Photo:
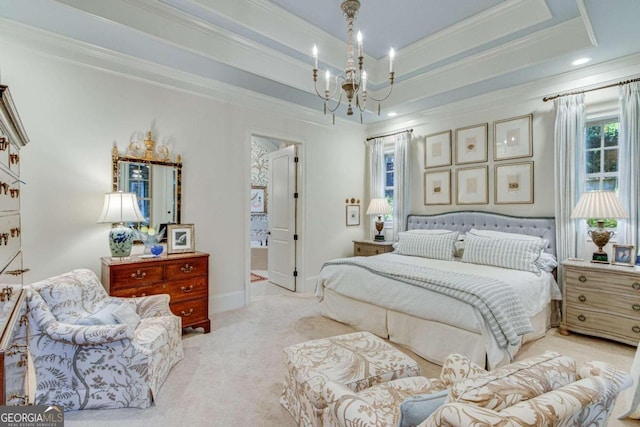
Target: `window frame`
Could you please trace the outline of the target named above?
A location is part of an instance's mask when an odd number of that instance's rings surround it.
[[[389,203],[391,207],[392,212],[384,216],[384,229],[393,229],[393,214],[395,202],[395,186],[396,185],[388,186],[386,185],[387,181],[387,175],[392,172],[393,176],[393,181],[395,185],[395,183],[395,149],[393,144],[385,144],[383,152],[384,162],[385,166],[384,175],[384,195],[387,199],[387,191],[391,190],[392,197],[392,201]],[[391,157],[393,160],[394,169],[390,172],[386,170],[387,160],[386,162],[387,157]]]

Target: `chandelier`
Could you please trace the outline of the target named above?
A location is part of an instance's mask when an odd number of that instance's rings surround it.
[[[353,23],[360,7],[360,0],[344,0],[340,6],[346,17],[348,29],[347,64],[344,74],[335,75],[335,84],[331,85],[332,77],[328,68],[325,74],[325,86],[323,95],[318,89],[318,50],[315,44],[313,48],[313,57],[314,65],[313,72],[314,86],[317,95],[324,100],[324,113],[331,112],[333,116],[333,121],[335,125],[335,112],[341,104],[343,95],[348,103],[347,110],[347,115],[351,116],[354,112],[354,107],[360,111],[360,120],[362,124],[362,113],[365,109],[367,98],[378,103],[378,115],[380,115],[380,103],[388,98],[391,93],[394,81],[393,61],[394,57],[394,49],[389,50],[389,87],[387,95],[378,99],[367,92],[367,74],[364,69],[363,58],[363,47],[362,34],[358,30],[357,39],[358,68],[356,69],[354,57],[353,34]],[[340,91],[337,103],[332,109],[328,101],[335,96],[337,91]]]

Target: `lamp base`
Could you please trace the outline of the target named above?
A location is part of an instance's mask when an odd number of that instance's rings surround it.
[[[374,241],[384,242],[385,240],[385,239],[384,235],[380,234],[374,236]]]
[[[596,263],[609,264],[608,255],[606,252],[600,252],[598,251],[593,253],[591,263]]]
[[[123,226],[116,226],[110,230],[109,237],[109,244],[111,252],[111,256],[115,258],[129,257],[130,256],[134,238],[134,234],[131,228]]]

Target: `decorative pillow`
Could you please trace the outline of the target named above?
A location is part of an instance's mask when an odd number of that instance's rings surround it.
[[[496,231],[492,230],[485,230],[471,229],[468,233],[478,236],[500,238],[506,239],[525,240],[530,240],[534,241],[541,240],[543,238],[524,234],[505,232]]]
[[[122,305],[121,301],[115,299],[111,299],[98,310],[94,313],[87,316],[81,318],[76,321],[75,324],[80,325],[105,325],[112,324],[114,325],[120,323],[116,317],[115,318],[114,312]]]
[[[429,234],[431,235],[446,234],[454,232],[452,230],[440,229],[413,229],[411,230],[407,230],[406,233],[419,234]]]
[[[435,259],[450,260],[454,260],[454,244],[458,235],[458,231],[440,234],[420,234],[403,232],[399,234],[398,246],[395,251],[402,255],[416,256]]]
[[[528,240],[504,239],[478,236],[473,234],[467,233],[465,243],[465,249],[461,261],[463,262],[494,266],[532,272],[540,275],[540,269],[536,263],[543,249],[548,243],[546,239]]]
[[[399,427],[408,427],[417,426],[425,420],[437,409],[444,403],[448,394],[448,389],[431,393],[412,396],[406,398],[400,406],[400,414]]]
[[[543,251],[540,255],[537,261],[536,259],[536,264],[542,271],[551,272],[558,266],[558,263],[555,256],[552,255]]]
[[[113,312],[113,317],[121,324],[128,324],[133,331],[139,324],[141,320],[140,316],[136,313],[136,305],[134,301],[124,300]]]
[[[498,411],[522,401],[528,400],[576,381],[576,365],[574,360],[554,352],[546,352],[545,354],[500,368],[482,375],[455,383],[451,388],[446,403],[456,402],[467,403],[493,410]]]

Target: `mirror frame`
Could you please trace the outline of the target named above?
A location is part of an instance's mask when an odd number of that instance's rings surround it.
[[[114,192],[119,191],[118,187],[119,181],[119,162],[128,162],[173,167],[177,170],[176,179],[176,223],[181,224],[182,172],[182,162],[180,154],[174,162],[170,159],[168,147],[162,146],[155,147],[155,142],[151,138],[151,130],[144,141],[145,148],[141,154],[141,146],[139,142],[131,142],[125,154],[120,154],[115,143],[112,151],[112,188]]]

